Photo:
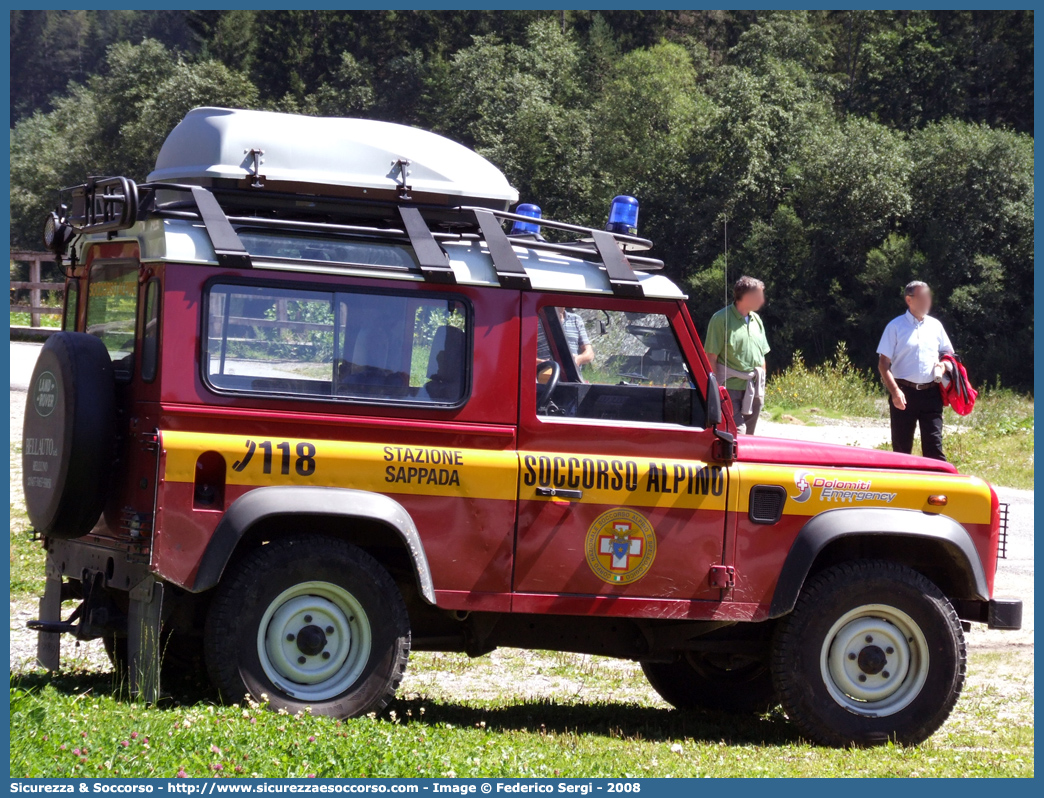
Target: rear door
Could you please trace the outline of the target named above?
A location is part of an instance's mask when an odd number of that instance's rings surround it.
[[[523,295],[519,439],[519,516],[513,581],[516,611],[534,611],[655,612],[652,600],[674,600],[675,615],[695,614],[691,601],[718,602],[722,593],[708,579],[711,566],[722,562],[729,475],[727,468],[710,460],[713,432],[704,428],[706,377],[685,327],[683,306],[674,302],[527,293]],[[593,349],[593,359],[577,367],[576,360],[587,360],[584,338]],[[557,371],[558,385],[548,392]]]

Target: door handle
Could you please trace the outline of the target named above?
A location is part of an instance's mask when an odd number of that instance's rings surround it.
[[[583,494],[581,490],[567,489],[558,489],[551,487],[536,487],[536,494],[539,496],[544,496],[557,498],[580,499]]]

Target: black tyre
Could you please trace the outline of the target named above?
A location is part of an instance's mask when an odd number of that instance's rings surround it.
[[[836,746],[867,746],[887,743],[917,744],[931,736],[948,717],[963,687],[966,669],[966,648],[961,625],[949,601],[934,583],[909,567],[882,561],[860,561],[831,567],[808,581],[792,613],[781,621],[775,633],[771,665],[773,681],[785,712],[807,737],[819,743]]]
[[[741,713],[762,713],[778,704],[768,665],[765,660],[742,655],[683,652],[673,663],[642,662],[642,668],[651,685],[662,698],[676,708],[685,710],[704,709]]]
[[[404,675],[410,647],[409,618],[399,590],[387,571],[366,552],[342,540],[314,534],[276,540],[248,554],[225,576],[210,607],[203,639],[208,671],[227,701],[240,701],[247,694],[260,701],[265,693],[271,707],[293,713],[310,708],[312,713],[343,718],[354,717],[382,709],[393,696]]]
[[[31,379],[23,424],[23,484],[28,516],[36,531],[46,536],[66,539],[80,537],[91,530],[103,511],[115,456],[115,389],[110,355],[100,339],[84,333],[60,332],[51,336],[41,350]]]

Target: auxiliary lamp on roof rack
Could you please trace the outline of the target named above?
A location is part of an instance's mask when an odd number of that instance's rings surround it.
[[[62,254],[74,235],[74,231],[72,227],[61,220],[57,212],[53,211],[46,216],[43,232],[43,241],[46,248],[58,255]]]
[[[540,225],[533,223],[515,220],[513,224],[510,235],[539,235]],[[539,220],[542,215],[542,210],[538,205],[525,203],[517,206],[515,212],[516,214]]]
[[[613,233],[637,236],[637,223],[639,207],[638,201],[633,196],[621,195],[613,198],[611,204],[608,222],[606,226],[606,230]]]

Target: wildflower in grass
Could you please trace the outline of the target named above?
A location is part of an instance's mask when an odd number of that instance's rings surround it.
[[[121,741],[120,745],[125,748],[129,747],[129,743],[130,744],[128,740],[125,740]]]
[[[176,778],[187,778],[187,774],[183,767],[180,767],[175,777]]]
[[[137,738],[139,735],[139,733],[135,731],[130,734],[131,739],[137,739]]]
[[[59,746],[59,750],[66,750],[67,746],[64,743]]]
[[[222,771],[224,766],[220,763],[216,763],[211,765],[211,768],[215,771]]]
[[[80,756],[81,752],[82,751],[78,748],[74,748],[72,752],[74,756]]]
[[[309,736],[308,738],[308,742],[313,743],[317,740],[316,739],[315,736]]]

